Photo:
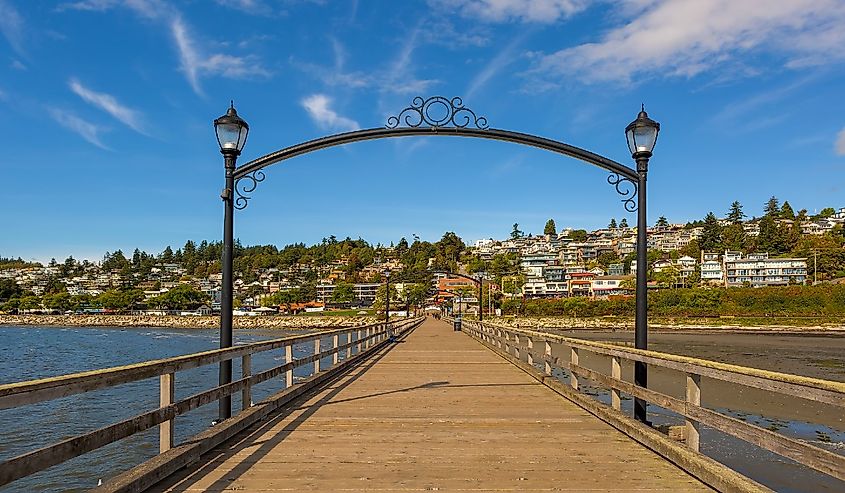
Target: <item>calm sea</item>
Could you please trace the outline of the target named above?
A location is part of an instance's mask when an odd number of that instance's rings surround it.
[[[218,348],[218,331],[144,328],[76,328],[0,327],[0,383],[9,383],[186,354]],[[0,461],[76,435],[82,434],[158,407],[158,377],[20,408],[0,410]],[[154,428],[0,488],[2,492],[54,492],[85,491],[97,485],[98,480],[108,478],[158,454],[158,429]],[[219,375],[216,364],[176,373],[176,398],[180,399],[215,386]],[[208,427],[218,414],[216,402],[176,418],[175,437],[178,443]],[[237,344],[287,336],[291,332],[275,331],[236,331],[234,335]],[[253,356],[253,371],[259,371],[285,362],[283,352],[273,351]],[[283,388],[283,380],[262,383],[253,390],[253,400],[257,402]],[[240,393],[233,396],[233,409],[240,409]],[[305,354],[310,348],[295,347],[295,357]],[[235,359],[234,375],[240,375],[239,359]],[[300,376],[308,373],[309,368],[298,368]]]

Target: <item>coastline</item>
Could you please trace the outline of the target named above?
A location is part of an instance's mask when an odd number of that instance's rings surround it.
[[[759,318],[692,319],[682,318],[649,318],[649,332],[674,333],[688,332],[707,333],[786,334],[820,335],[845,337],[845,323],[834,323],[813,321],[805,324],[785,323],[783,319],[775,319],[770,322]],[[585,318],[563,317],[505,317],[492,320],[492,323],[511,327],[535,330],[594,331],[633,332],[635,323],[633,317],[603,317]]]
[[[120,327],[124,328],[145,327],[185,329],[219,329],[220,318],[216,316],[165,316],[143,315],[95,315],[0,315],[0,326],[77,327]],[[351,327],[377,323],[377,318],[368,316],[352,317],[288,316],[262,316],[252,317],[242,316],[233,318],[233,329],[258,329],[309,330],[317,328],[328,328]]]

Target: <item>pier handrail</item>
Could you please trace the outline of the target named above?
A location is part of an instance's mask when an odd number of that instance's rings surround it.
[[[399,334],[419,324],[423,318],[413,317],[387,323],[383,322],[274,339],[185,355],[28,381],[0,385],[0,409],[7,409],[65,397],[154,377],[160,377],[160,407],[90,432],[65,439],[57,443],[0,462],[0,486],[66,461],[155,426],[160,426],[159,443],[160,454],[173,447],[173,425],[175,417],[240,391],[242,395],[242,411],[251,407],[251,387],[284,374],[286,389],[293,386],[293,369],[313,363],[312,379],[320,372],[320,359],[332,357],[332,366],[322,370],[327,371],[338,365],[343,351],[349,361],[354,352],[357,357],[376,350],[392,335]],[[242,378],[176,401],[174,397],[176,372],[238,358],[242,357]],[[285,349],[285,363],[254,374],[251,370],[251,358],[253,354],[281,348]],[[293,358],[293,345],[314,342],[314,354],[305,357]],[[320,340],[332,337],[332,347],[321,351]],[[345,343],[340,342],[341,335],[345,335]]]
[[[845,410],[845,383],[758,369],[654,351],[637,349],[567,337],[535,330],[514,328],[490,323],[464,320],[464,331],[492,349],[524,363],[536,372],[534,361],[543,362],[545,378],[551,379],[553,366],[569,371],[571,391],[578,392],[581,385],[578,378],[585,378],[611,391],[611,409],[621,411],[621,392],[682,415],[685,419],[686,445],[697,453],[700,446],[700,426],[704,425],[793,460],[803,465],[845,481],[845,456],[812,445],[701,406],[701,389],[700,380],[702,376],[744,386],[823,403]],[[686,375],[685,399],[679,398],[636,385],[621,378],[621,360],[636,361],[681,372]],[[579,365],[580,350],[611,357],[610,375]],[[569,348],[569,358],[553,355],[552,342]]]

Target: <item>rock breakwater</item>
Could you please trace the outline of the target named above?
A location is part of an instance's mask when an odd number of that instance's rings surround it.
[[[15,326],[51,326],[74,327],[151,327],[193,329],[217,329],[221,320],[216,316],[166,316],[144,315],[111,315],[91,314],[89,315],[0,315],[0,325]],[[374,317],[364,316],[354,317],[298,316],[267,316],[249,317],[234,317],[233,324],[235,329],[260,329],[307,330],[325,328],[354,327],[375,323],[379,321]]]

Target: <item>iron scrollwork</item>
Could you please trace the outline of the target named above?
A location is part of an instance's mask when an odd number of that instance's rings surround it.
[[[418,96],[413,99],[411,106],[404,109],[395,116],[390,116],[387,120],[386,128],[391,129],[397,128],[402,124],[408,127],[416,128],[420,127],[436,129],[445,128],[463,128],[474,127],[481,130],[489,130],[489,125],[485,116],[478,116],[470,109],[465,107],[461,97],[448,98],[440,96],[434,96],[427,99]]]
[[[627,212],[635,212],[637,209],[636,199],[638,190],[637,183],[626,177],[621,176],[616,173],[611,173],[607,178],[608,183],[614,186],[617,193],[623,197],[622,201],[624,208]]]
[[[235,188],[236,198],[233,206],[240,211],[246,208],[251,197],[252,192],[254,192],[259,184],[267,177],[260,169],[243,176],[238,179],[235,184]]]

